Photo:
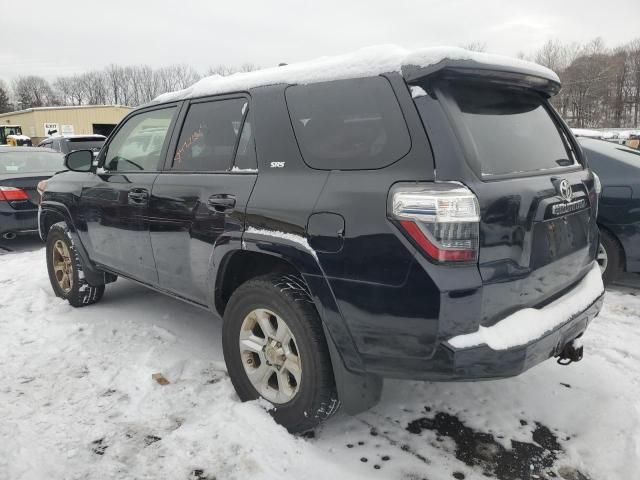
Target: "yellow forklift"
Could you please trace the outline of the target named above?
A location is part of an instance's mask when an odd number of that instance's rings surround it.
[[[21,126],[17,125],[0,125],[0,145],[19,146],[32,146],[32,140],[27,136],[22,134]]]

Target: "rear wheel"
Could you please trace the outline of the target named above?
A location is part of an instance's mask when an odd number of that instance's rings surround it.
[[[608,285],[614,281],[623,272],[623,256],[621,247],[616,239],[609,233],[601,229],[600,234],[600,242],[597,255],[597,260],[601,270],[603,278],[603,282]]]
[[[246,401],[261,397],[273,404],[272,416],[292,433],[308,431],[335,413],[339,407],[330,359],[320,319],[300,277],[292,275],[269,275],[251,280],[240,286],[231,297],[225,310],[223,329],[223,346],[225,359],[231,380],[241,400]]]
[[[87,283],[84,277],[81,259],[75,248],[66,223],[61,222],[53,225],[48,232],[46,245],[47,265],[50,281],[56,296],[66,299],[73,307],[81,307],[98,302],[103,297],[105,285],[93,286]]]

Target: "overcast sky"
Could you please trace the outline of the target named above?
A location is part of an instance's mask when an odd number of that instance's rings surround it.
[[[80,72],[112,63],[162,65],[187,62],[201,72],[216,64],[239,65],[246,62],[268,66],[350,51],[367,45],[393,43],[408,47],[447,45],[461,46],[475,41],[485,43],[489,52],[513,55],[533,52],[549,38],[582,43],[600,35],[610,47],[640,37],[640,0],[618,0],[612,4],[591,0],[504,0],[321,0],[314,2],[302,0],[244,0],[238,1],[192,0],[66,0],[62,2],[31,0],[15,3],[0,22],[0,77],[9,80],[19,75],[40,75],[52,80],[55,76]]]

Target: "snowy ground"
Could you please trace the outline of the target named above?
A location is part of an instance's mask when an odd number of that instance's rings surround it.
[[[220,320],[205,312],[122,280],[108,287],[104,300],[96,306],[76,310],[54,297],[48,282],[42,249],[34,243],[31,251],[0,254],[0,480],[41,479],[323,479],[507,479],[552,478],[606,480],[635,479],[640,471],[640,294],[630,289],[608,292],[604,311],[585,336],[586,357],[581,363],[563,368],[551,360],[516,379],[492,382],[453,384],[387,381],[380,405],[356,418],[338,414],[311,438],[296,438],[274,423],[261,403],[240,404],[226,375],[220,346]],[[172,383],[163,387],[150,378],[159,371]]]

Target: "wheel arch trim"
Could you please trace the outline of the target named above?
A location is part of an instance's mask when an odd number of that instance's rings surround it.
[[[63,218],[68,227],[70,235],[76,250],[81,258],[83,265],[83,272],[88,283],[94,286],[107,283],[105,273],[97,269],[91,260],[79,236],[72,216],[67,206],[61,202],[46,201],[41,204],[38,213],[38,230],[42,240],[46,242],[47,234],[44,230],[48,213],[53,213]]]
[[[281,236],[270,237],[263,234],[254,234],[250,231],[244,233],[241,238],[239,234],[221,236],[214,247],[209,270],[210,294],[209,302],[211,310],[220,313],[216,305],[216,291],[221,288],[226,269],[234,255],[240,252],[252,252],[272,257],[290,264],[303,278],[320,317],[327,336],[327,342],[334,344],[339,357],[331,359],[335,370],[338,358],[342,367],[357,374],[364,373],[364,366],[352,336],[340,311],[332,290],[318,262],[317,257],[300,243]]]

